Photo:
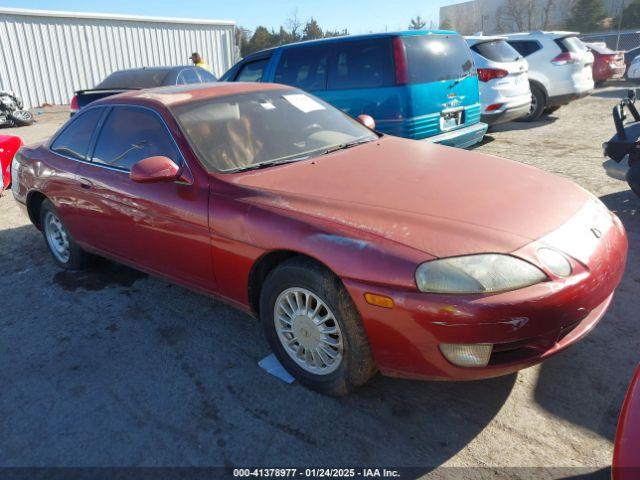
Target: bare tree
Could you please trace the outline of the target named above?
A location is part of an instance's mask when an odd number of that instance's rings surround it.
[[[550,23],[551,18],[551,14],[555,5],[555,0],[546,0],[543,9],[543,20],[542,29],[545,30],[552,28],[552,26]]]
[[[497,31],[504,32],[508,30],[527,31],[538,29],[547,29],[551,27],[552,12],[555,5],[555,0],[546,0],[543,2],[535,0],[506,0],[502,6],[497,10],[496,19]]]
[[[303,23],[300,19],[298,15],[298,11],[296,7],[290,15],[285,22],[285,25],[294,41],[298,40],[302,37],[302,33]]]

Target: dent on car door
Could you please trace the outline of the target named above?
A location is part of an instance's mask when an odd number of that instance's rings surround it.
[[[113,108],[104,122],[95,142],[91,163],[81,165],[78,173],[86,193],[80,209],[91,229],[91,244],[99,249],[147,269],[199,288],[212,289],[214,285],[208,224],[208,177],[200,175],[193,176],[191,181],[148,183],[134,183],[129,176],[130,168],[140,160],[154,156],[165,156],[190,171],[171,135],[160,116],[150,109],[130,106],[119,106]]]

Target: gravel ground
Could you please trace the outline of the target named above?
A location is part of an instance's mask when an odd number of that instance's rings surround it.
[[[623,90],[615,85],[563,108],[539,123],[498,126],[477,150],[511,158],[570,178],[595,194],[621,216],[630,236],[630,256],[626,274],[607,316],[585,340],[543,364],[503,378],[471,383],[412,382],[379,377],[350,397],[338,399],[324,397],[295,384],[290,386],[263,372],[256,363],[270,352],[255,321],[227,306],[164,281],[106,262],[91,273],[73,274],[57,270],[39,233],[19,212],[10,194],[0,200],[0,289],[4,294],[0,324],[0,466],[322,466],[367,465],[420,467],[415,472],[438,478],[463,471],[433,467],[493,467],[473,472],[488,478],[553,478],[582,475],[587,478],[607,478],[618,412],[640,352],[637,300],[640,281],[640,233],[637,209],[640,203],[624,183],[607,178],[602,169],[601,145],[613,132],[610,110]],[[67,116],[64,110],[45,111],[35,126],[15,130],[29,143],[47,138]],[[494,467],[531,467],[505,470]]]

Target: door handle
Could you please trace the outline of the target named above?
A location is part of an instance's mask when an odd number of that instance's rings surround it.
[[[87,179],[83,178],[80,178],[79,180],[81,188],[89,190],[90,189],[93,187],[93,183]]]

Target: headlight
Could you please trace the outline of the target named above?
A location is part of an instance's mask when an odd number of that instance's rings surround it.
[[[547,277],[541,270],[531,264],[510,255],[492,254],[479,254],[459,257],[454,257],[427,262],[419,266],[416,272],[416,282],[419,289],[424,292],[437,293],[475,294],[514,290],[545,281]]]

